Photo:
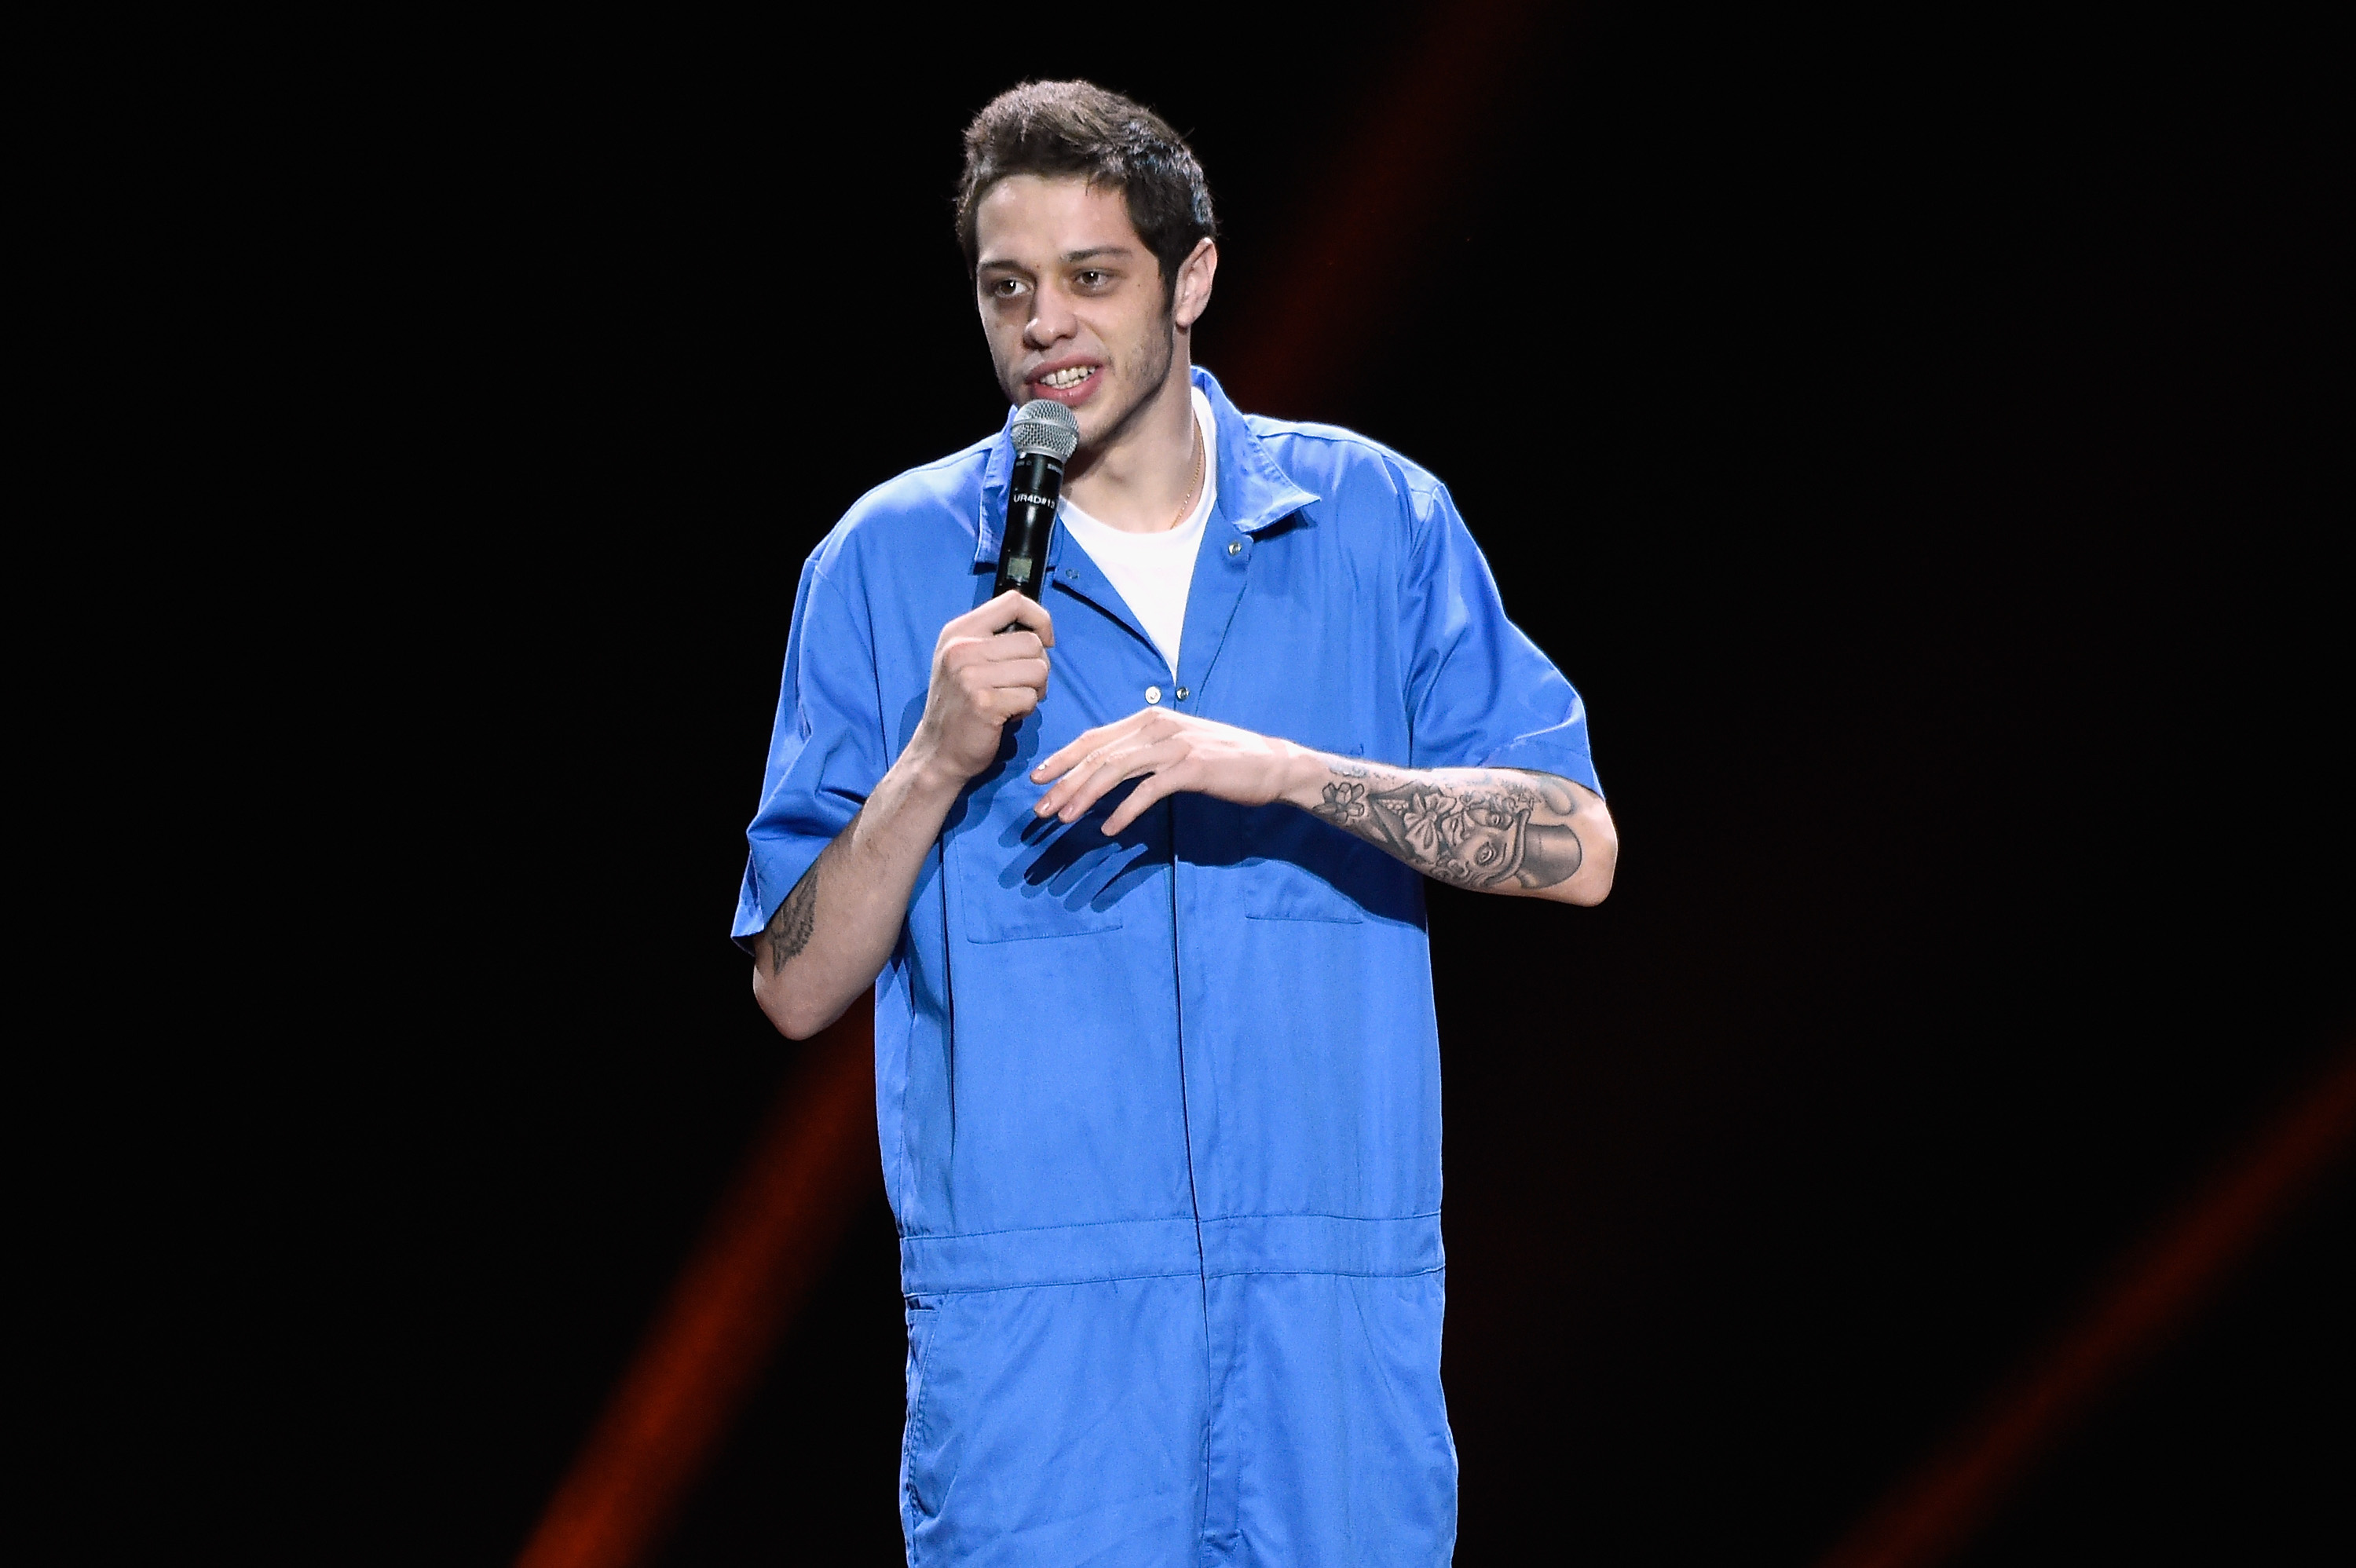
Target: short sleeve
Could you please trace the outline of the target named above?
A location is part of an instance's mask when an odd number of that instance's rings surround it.
[[[849,824],[887,768],[873,639],[867,619],[813,560],[804,568],[796,598],[779,701],[758,811],[748,829],[749,855],[732,934],[741,945],[748,945],[824,848]]]
[[[1412,767],[1480,766],[1525,770],[1558,775],[1601,793],[1592,763],[1582,699],[1548,658],[1507,618],[1492,573],[1443,486],[1410,494],[1421,536],[1414,542],[1401,603],[1408,634],[1413,640],[1408,674]]]

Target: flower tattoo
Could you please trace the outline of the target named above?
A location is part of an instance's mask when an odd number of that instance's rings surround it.
[[[1370,764],[1336,761],[1331,770],[1344,780],[1323,785],[1323,804],[1314,809],[1319,817],[1385,849],[1428,876],[1467,889],[1546,888],[1574,876],[1584,859],[1583,848],[1569,820],[1579,808],[1567,785],[1542,775],[1466,770],[1387,784]]]

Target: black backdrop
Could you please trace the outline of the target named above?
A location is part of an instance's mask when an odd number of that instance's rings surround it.
[[[1522,1561],[1526,1531],[1584,1561],[1802,1563],[1822,1551],[2082,1304],[2110,1265],[2301,1086],[2347,1028],[2344,597],[2324,536],[2344,530],[2347,424],[2330,396],[2348,256],[2312,40],[1988,16],[1895,21],[1602,5],[1538,24],[1478,95],[1470,151],[1385,246],[1384,289],[1323,401],[1264,411],[1352,424],[1449,481],[1521,623],[1584,691],[1625,849],[1617,892],[1597,912],[1433,894],[1448,1125],[1449,1392],[1463,1467],[1462,1563]],[[1228,234],[1201,361],[1247,360],[1235,334],[1297,292],[1291,226],[1392,109],[1429,12],[1373,5],[1340,19],[1188,16],[1113,38],[1081,20],[896,17],[858,34],[564,28],[308,45],[222,178],[271,236],[241,287],[256,345],[302,458],[284,499],[300,609],[225,635],[297,727],[259,727],[303,918],[280,955],[316,981],[263,984],[273,937],[256,932],[254,1044],[231,1058],[284,1114],[233,1121],[216,1155],[249,1198],[242,1365],[293,1391],[244,1466],[266,1520],[334,1520],[328,1560],[500,1563],[521,1544],[793,1058],[755,1011],[726,928],[801,557],[862,489],[999,421],[947,215],[962,123],[1024,75],[1085,74],[1151,101],[1195,140]],[[2297,1561],[2292,1541],[2347,1541],[2343,1253],[2356,1193],[2338,1174],[2208,1312],[2042,1467],[1968,1561]],[[893,1561],[901,1346],[893,1239],[879,1188],[667,1549],[667,1564]]]

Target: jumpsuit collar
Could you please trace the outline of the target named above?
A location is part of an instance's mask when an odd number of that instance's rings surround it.
[[[1204,391],[1210,403],[1218,440],[1216,526],[1223,523],[1244,536],[1257,533],[1323,498],[1294,483],[1208,371],[1196,366],[1190,370],[1191,385]],[[984,472],[976,525],[975,569],[996,567],[1005,511],[1006,495],[1014,458],[1011,432],[1016,410],[1010,408],[999,438],[991,446]],[[1065,535],[1060,527],[1055,529],[1049,554],[1050,569],[1060,559]]]

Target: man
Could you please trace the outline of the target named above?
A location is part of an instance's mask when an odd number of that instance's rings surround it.
[[[1029,83],[991,103],[969,129],[957,219],[992,359],[1010,403],[1052,398],[1079,419],[1043,599],[989,599],[1012,457],[1004,432],[865,496],[809,560],[798,584],[779,715],[735,933],[755,953],[755,997],[784,1033],[806,1038],[873,987],[879,1132],[901,1243],[910,1348],[901,1501],[912,1563],[1438,1563],[1454,1539],[1456,1464],[1439,1380],[1442,1291],[1438,1055],[1420,880],[1591,905],[1609,891],[1617,842],[1592,772],[1579,696],[1505,617],[1488,570],[1436,480],[1350,432],[1242,416],[1189,356],[1218,263],[1211,203],[1194,156],[1158,116],[1087,83]]]

